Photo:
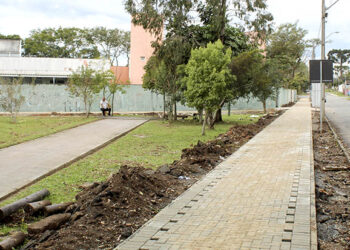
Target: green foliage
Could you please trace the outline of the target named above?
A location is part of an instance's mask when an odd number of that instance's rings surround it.
[[[23,47],[25,56],[44,57],[67,58],[98,58],[101,56],[108,59],[111,65],[118,64],[118,58],[123,54],[128,55],[130,48],[130,33],[117,29],[106,29],[105,27],[87,28],[61,28],[51,28],[32,30],[30,36],[24,40],[24,44]]]
[[[6,35],[0,34],[0,39],[4,39],[17,40],[21,40],[21,37],[20,36],[16,34],[10,35]]]
[[[339,77],[341,81],[344,81],[343,73],[348,69],[348,66],[343,64],[350,62],[349,61],[350,59],[350,50],[346,49],[343,50],[339,49],[337,50],[332,50],[328,52],[328,59],[333,61],[334,63],[339,64],[336,68],[337,73],[339,73]]]
[[[266,100],[271,97],[275,96],[277,85],[278,87],[279,76],[276,70],[276,61],[269,59],[264,58],[264,57],[259,50],[252,50],[250,51],[244,52],[233,58],[231,65],[230,65],[232,74],[234,74],[237,78],[237,84],[238,88],[236,88],[238,94],[236,94],[237,97],[249,95],[247,94],[251,93],[255,97],[257,97],[262,103],[264,108],[264,112],[266,112]]]
[[[130,46],[130,32],[126,32],[118,29],[108,29],[104,27],[97,27],[92,29],[84,31],[87,33],[87,39],[90,44],[96,44],[101,51],[100,54],[104,57],[110,61],[110,65],[118,65],[118,58],[123,54],[129,54]]]
[[[91,106],[94,99],[103,87],[107,85],[109,80],[110,72],[99,71],[95,70],[88,66],[82,66],[70,76],[68,83],[68,89],[70,93],[74,96],[82,98],[84,103],[87,118],[89,115]]]
[[[30,36],[24,40],[24,51],[25,56],[45,57],[68,58],[96,58],[100,56],[97,46],[88,42],[86,38],[86,30],[78,28],[61,28],[61,27],[57,29],[51,28],[32,30]]]
[[[298,27],[296,23],[292,24],[288,23],[279,26],[278,29],[269,36],[267,47],[267,57],[277,61],[276,67],[277,65],[281,74],[284,87],[288,88],[292,81],[298,69],[303,63],[302,58],[305,50],[307,46],[307,42],[305,38],[307,31],[303,29]]]
[[[213,113],[220,109],[227,98],[229,99],[231,94],[227,89],[230,82],[235,80],[233,76],[230,73],[228,66],[231,61],[231,49],[224,50],[224,46],[219,39],[215,44],[209,43],[206,48],[201,48],[192,50],[190,59],[185,69],[187,76],[185,79],[186,85],[185,95],[187,103],[190,107],[194,107],[198,110],[204,109],[206,113],[206,118],[203,123],[204,123],[208,120],[210,127],[213,127],[215,119]]]
[[[3,110],[10,113],[12,120],[13,123],[16,123],[16,120],[17,114],[20,110],[21,107],[25,101],[25,97],[22,94],[22,90],[23,78],[0,78],[0,105]]]

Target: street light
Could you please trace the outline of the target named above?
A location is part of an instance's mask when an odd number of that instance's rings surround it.
[[[312,54],[311,57],[312,60],[315,60],[316,56],[316,55],[315,51],[318,46],[321,45],[321,40],[317,38],[313,39],[311,39]],[[341,32],[337,31],[335,32],[333,32],[327,35],[325,39],[329,38],[329,37],[334,34],[338,34]],[[325,43],[331,43],[331,40],[326,40]]]
[[[322,19],[321,17],[322,23],[322,28],[321,47],[321,64],[320,62],[321,68],[320,67],[321,81],[320,80],[321,87],[321,95],[320,114],[320,130],[322,133],[323,119],[325,115],[325,85],[322,80],[322,60],[325,60],[325,46],[326,40],[325,31],[326,17],[328,16],[327,11],[336,4],[340,0],[337,0],[332,4],[328,7],[326,7],[325,2],[325,0],[322,0]]]
[[[329,38],[329,37],[334,34],[338,34],[341,32],[337,31],[334,31],[336,32],[333,32],[328,35],[327,35],[325,39]],[[327,41],[326,42],[327,44]]]

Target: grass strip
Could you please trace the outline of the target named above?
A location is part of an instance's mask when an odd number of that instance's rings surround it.
[[[5,116],[0,116],[0,148],[4,148],[27,141],[32,140],[55,133],[71,128],[94,121],[99,119],[95,117],[91,117],[87,118],[80,116],[53,116],[55,117],[47,116],[21,116],[17,117],[17,123],[11,123],[11,117]]]

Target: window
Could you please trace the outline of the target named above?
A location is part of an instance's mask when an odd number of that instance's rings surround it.
[[[141,61],[145,61],[145,56],[142,56],[140,57]]]

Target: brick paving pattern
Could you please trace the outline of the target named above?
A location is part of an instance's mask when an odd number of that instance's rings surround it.
[[[203,179],[195,184],[188,190],[160,212],[128,239],[116,248],[119,249],[317,249],[314,197],[313,164],[310,102],[306,99],[303,99],[271,124],[218,166]]]

